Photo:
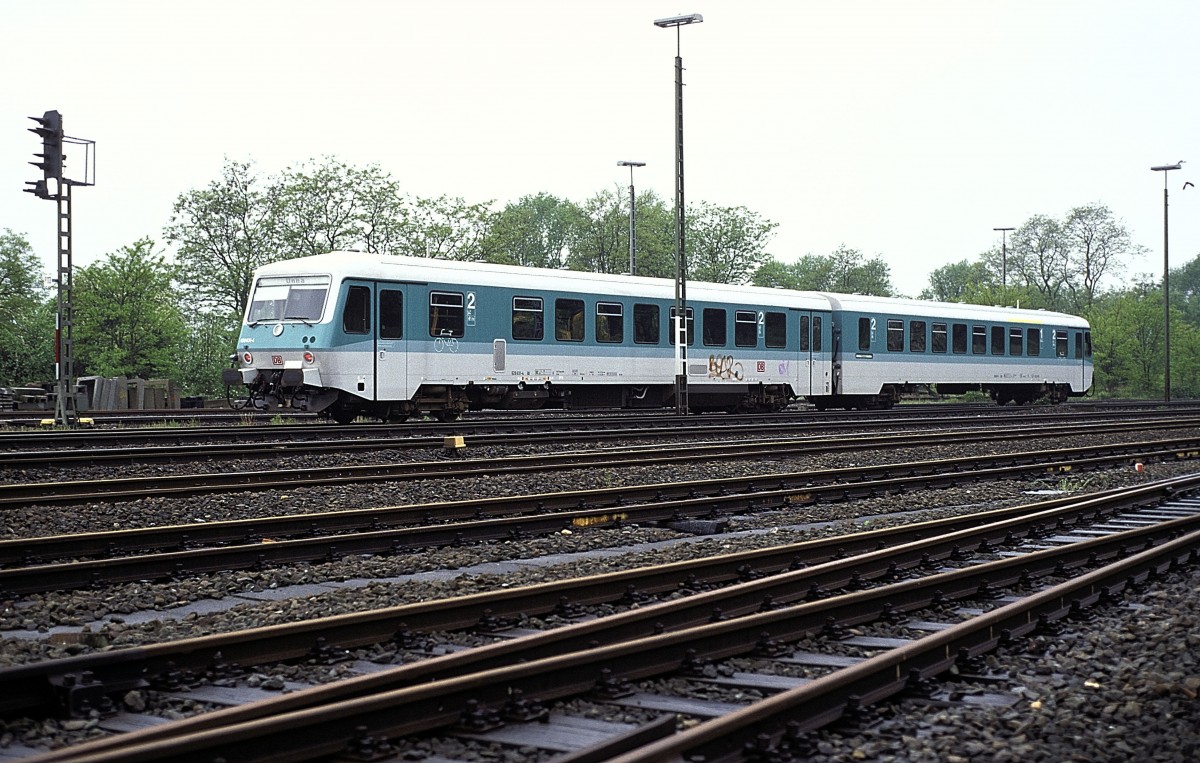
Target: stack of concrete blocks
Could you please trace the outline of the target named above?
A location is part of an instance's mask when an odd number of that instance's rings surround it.
[[[179,396],[178,391],[169,379],[144,380],[136,378],[87,376],[78,380],[85,392],[85,399],[90,402],[90,408],[94,410],[134,410],[179,408]]]

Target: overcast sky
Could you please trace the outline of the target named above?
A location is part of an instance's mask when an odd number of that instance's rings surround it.
[[[54,204],[20,191],[40,171],[26,164],[41,146],[27,117],[58,109],[67,134],[97,141],[96,187],[75,190],[75,264],[83,266],[146,235],[159,241],[177,196],[219,178],[225,159],[254,161],[264,174],[327,154],[354,165],[378,164],[412,194],[504,203],[542,191],[579,202],[601,190],[629,184],[619,160],[644,161],[635,185],[673,199],[674,31],[653,27],[654,18],[700,12],[705,22],[682,29],[687,199],[748,208],[779,224],[768,250],[783,262],[848,246],[884,258],[900,291],[915,295],[936,267],[977,256],[1001,241],[993,227],[1019,226],[1036,213],[1061,218],[1074,206],[1106,203],[1148,253],[1131,264],[1130,275],[1162,272],[1163,175],[1149,166],[1192,160],[1170,176],[1172,265],[1200,255],[1200,188],[1182,191],[1185,180],[1200,180],[1200,56],[1194,44],[1200,9],[1196,0],[837,0],[661,2],[657,0],[449,0],[413,2],[213,0],[8,2],[0,2],[0,127],[0,226],[26,235],[47,264],[55,260]],[[68,175],[82,169],[71,149]]]

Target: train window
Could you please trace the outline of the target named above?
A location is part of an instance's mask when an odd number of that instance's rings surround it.
[[[706,308],[702,310],[703,322],[702,328],[703,334],[703,345],[708,346],[725,346],[727,339],[726,310],[718,308]]]
[[[544,336],[544,303],[542,298],[532,297],[514,297],[512,309],[512,339],[517,340],[542,340]]]
[[[658,344],[660,340],[660,310],[655,304],[634,304],[634,343]]]
[[[931,327],[931,350],[935,353],[946,353],[948,348],[947,339],[947,324],[934,322]]]
[[[615,343],[623,342],[623,305],[619,303],[598,302],[596,306],[596,337],[598,342]]]
[[[765,318],[765,345],[769,348],[781,348],[786,347],[787,341],[787,323],[786,314],[775,312],[767,312]]]
[[[585,336],[584,323],[584,301],[576,299],[556,299],[555,304],[555,336],[558,341],[583,341]]]
[[[967,324],[952,324],[952,347],[953,353],[960,354],[966,354],[968,345],[967,336]]]
[[[888,319],[887,324],[887,340],[886,345],[888,351],[895,352],[904,350],[904,328],[903,321],[898,319]]]
[[[260,278],[256,285],[247,314],[247,321],[251,323],[292,319],[297,320],[320,321],[331,279],[327,276],[281,276]]]
[[[1056,357],[1063,358],[1068,357],[1068,338],[1066,330],[1054,330],[1055,352]]]
[[[986,354],[987,337],[986,327],[981,325],[974,325],[972,328],[972,354]]]
[[[910,333],[909,344],[909,352],[922,353],[926,351],[926,345],[927,341],[926,332],[926,321],[910,321],[909,328]]]
[[[735,345],[741,347],[757,347],[757,333],[758,327],[756,311],[735,311]]]
[[[355,334],[367,334],[370,328],[371,288],[364,286],[350,286],[347,291],[347,295],[343,313],[343,328],[346,333]]]
[[[874,319],[864,317],[858,319],[858,347],[859,351],[870,351],[873,337],[873,333]]]
[[[435,337],[462,337],[464,333],[465,320],[464,297],[462,293],[439,292],[430,292],[429,327],[429,335]]]
[[[1017,327],[1010,327],[1008,333],[1009,333],[1008,352],[1009,356],[1019,356],[1023,354],[1023,333],[1021,329]]]
[[[822,336],[822,318],[819,316],[813,316],[812,325],[812,342],[811,346],[813,352],[821,352],[823,347]]]
[[[800,337],[800,351],[805,352],[810,351],[810,341],[809,337],[810,327],[810,317],[806,315],[800,317],[799,329]]]
[[[1092,357],[1092,343],[1090,331],[1083,331],[1084,343],[1084,347],[1085,357],[1089,358]]]
[[[1003,355],[1005,346],[1005,327],[1001,326],[993,326],[991,329],[991,354],[996,355]]]
[[[380,288],[378,298],[379,332],[379,339],[403,339],[403,292],[395,289]]]
[[[1032,357],[1040,356],[1041,334],[1041,330],[1038,328],[1029,328],[1027,331],[1027,354]]]
[[[1083,359],[1083,351],[1082,332],[1075,332],[1074,337],[1075,337],[1074,346],[1074,357],[1077,359]]]
[[[695,343],[695,335],[694,326],[695,318],[693,308],[687,307],[685,312],[686,318],[686,323],[685,330],[687,339],[686,344],[692,347]],[[676,320],[677,314],[677,308],[673,306],[669,310],[670,324],[669,329],[670,339],[670,343],[673,347],[677,342]]]

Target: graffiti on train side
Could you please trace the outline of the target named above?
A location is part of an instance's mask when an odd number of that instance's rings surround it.
[[[708,374],[709,378],[720,379],[730,381],[741,381],[744,377],[743,369],[741,363],[736,361],[731,355],[722,356],[710,355],[709,359]]]

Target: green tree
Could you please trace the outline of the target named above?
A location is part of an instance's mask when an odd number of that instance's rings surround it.
[[[1101,282],[1107,277],[1120,273],[1125,260],[1141,253],[1145,248],[1132,244],[1129,232],[1104,204],[1096,203],[1072,209],[1068,214],[1062,229],[1069,248],[1066,284],[1072,296],[1072,308],[1081,310],[1091,305],[1098,294]]]
[[[893,296],[894,292],[891,282],[890,267],[878,256],[868,259],[857,250],[842,245],[829,256],[808,254],[792,264],[765,263],[754,276],[753,283],[762,286],[843,293],[854,293],[881,296]]]
[[[766,219],[742,206],[734,207],[720,207],[703,201],[689,206],[686,222],[686,243],[690,278],[700,281],[719,283],[743,284],[750,281],[754,273],[767,259],[766,245],[778,224]]]
[[[951,263],[936,269],[930,274],[930,285],[920,293],[920,298],[945,302],[969,301],[968,296],[977,291],[981,285],[990,286],[992,281],[991,274],[985,263],[981,261],[971,262],[965,259],[955,263]]]
[[[578,212],[572,225],[569,240],[568,266],[572,269],[601,273],[621,273],[628,270],[627,210],[623,208],[623,195],[618,188],[599,192],[578,205]]]
[[[490,209],[492,202],[469,203],[460,197],[441,196],[437,198],[407,197],[397,209],[398,219],[387,253],[423,257],[428,257],[462,261],[481,261],[484,256],[484,239],[492,224],[494,214]]]
[[[505,206],[495,217],[481,245],[485,261],[495,263],[555,269],[566,265],[567,246],[573,220],[581,213],[572,202],[546,193],[525,196]]]
[[[43,286],[41,265],[26,238],[7,228],[0,235],[0,385],[6,382],[18,385],[53,378],[54,342],[54,303],[46,301],[46,291]]]
[[[273,260],[358,248],[386,251],[389,247],[389,234],[400,211],[395,182],[376,165],[361,168],[350,166],[331,156],[286,169],[275,182],[274,198],[281,252]]]
[[[179,282],[187,291],[193,308],[239,319],[244,313],[255,267],[285,257],[279,238],[278,187],[261,182],[250,163],[231,162],[227,160],[221,178],[203,189],[187,191],[177,198],[170,221],[164,231],[165,238],[177,246],[176,262],[179,266]]]
[[[1009,265],[1010,283],[1031,286],[1041,294],[1047,306],[1057,311],[1065,308],[1064,293],[1067,288],[1069,261],[1069,241],[1061,223],[1044,215],[1036,215],[1028,220],[1012,234],[1009,244]]]
[[[78,375],[157,377],[178,378],[178,355],[184,330],[180,309],[180,296],[172,282],[176,270],[167,264],[162,255],[153,253],[154,243],[149,239],[143,239],[110,254],[102,261],[78,270],[75,279],[75,350]]]

